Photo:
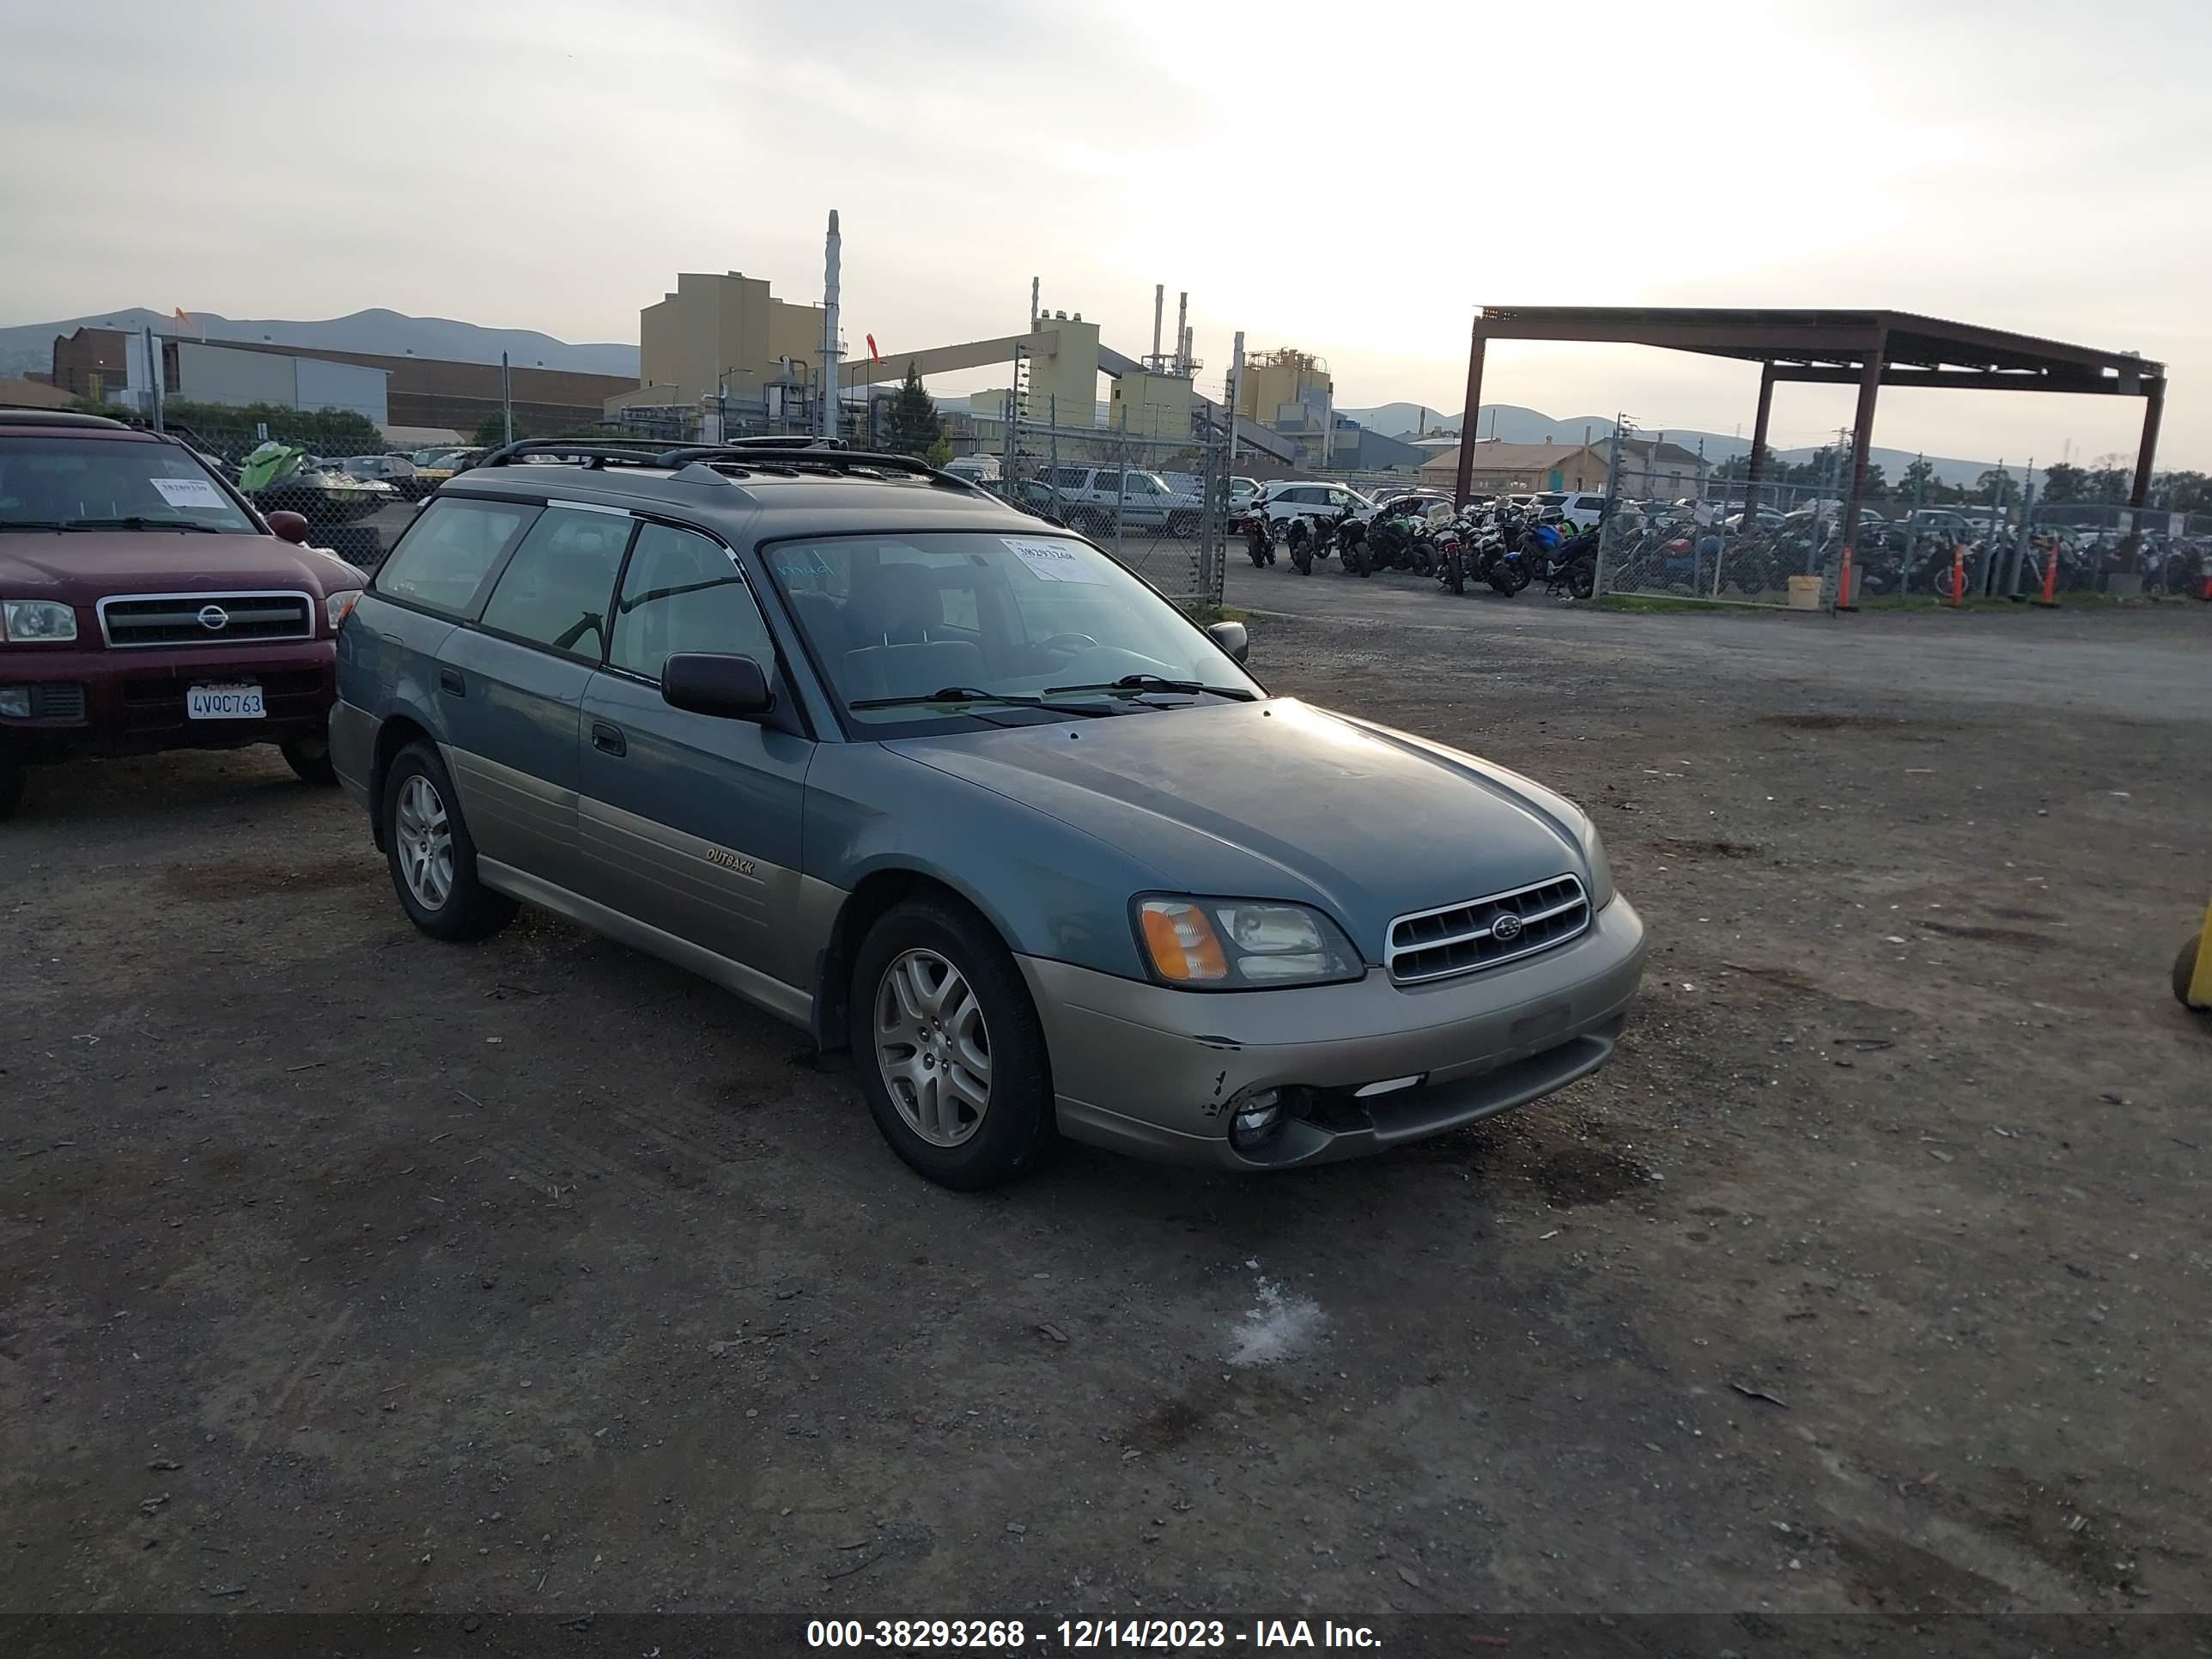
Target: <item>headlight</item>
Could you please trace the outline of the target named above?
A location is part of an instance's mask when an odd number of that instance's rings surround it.
[[[1257,900],[1149,896],[1136,901],[1135,915],[1139,942],[1154,973],[1164,982],[1190,988],[1240,989],[1342,981],[1363,977],[1366,968],[1340,928],[1325,915],[1304,905]]]
[[[66,642],[78,638],[75,610],[68,605],[44,600],[0,601],[0,641],[15,643]]]
[[[324,602],[330,629],[335,634],[362,596],[362,590],[341,590],[327,594]]]
[[[1590,902],[1593,914],[1608,905],[1617,895],[1602,838],[1594,824],[1585,820],[1587,826],[1586,850],[1589,861],[1591,882]]]

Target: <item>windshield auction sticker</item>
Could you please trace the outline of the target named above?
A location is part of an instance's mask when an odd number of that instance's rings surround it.
[[[1106,579],[1101,568],[1081,556],[1071,544],[1059,542],[1002,537],[1002,541],[1040,580],[1101,586]]]
[[[221,510],[230,505],[210,479],[199,478],[155,477],[149,481],[171,507],[198,507]]]

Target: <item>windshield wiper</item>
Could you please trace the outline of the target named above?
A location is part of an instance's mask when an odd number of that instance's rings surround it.
[[[951,686],[929,694],[865,699],[851,702],[848,707],[855,711],[938,702],[982,703],[1036,708],[1089,716],[1110,714],[1118,712],[1111,708],[1048,702],[1042,696],[1015,693],[994,693],[971,687]]]
[[[1090,691],[1169,692],[1187,694],[1208,693],[1239,701],[1253,701],[1254,693],[1241,688],[1218,686],[1198,681],[1170,679],[1150,674],[1139,673],[1124,676],[1114,682],[1048,687],[1045,695]]]
[[[72,520],[59,527],[67,530],[124,529],[128,530],[179,530],[204,533],[225,533],[216,526],[190,520],[147,517],[143,515],[131,515],[126,517]]]
[[[56,520],[0,520],[0,531],[17,531],[46,532],[63,531],[67,527],[63,522]]]

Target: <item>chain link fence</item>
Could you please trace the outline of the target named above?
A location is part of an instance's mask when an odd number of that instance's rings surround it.
[[[1218,435],[1149,436],[1112,428],[1020,422],[992,450],[982,438],[973,460],[995,467],[998,476],[982,482],[1012,504],[1087,537],[1178,603],[1220,602],[1229,475],[1226,443]]]
[[[1753,498],[1742,485],[1709,483],[1703,497],[1660,501],[1641,498],[1626,474],[1615,479],[1612,505],[1602,514],[1598,582],[1601,592],[1813,609],[1832,599],[1841,549],[1843,505],[1832,492],[1814,485],[1760,484]]]

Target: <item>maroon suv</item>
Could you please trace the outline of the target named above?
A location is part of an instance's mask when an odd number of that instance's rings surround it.
[[[259,514],[183,442],[94,416],[0,409],[0,820],[21,804],[28,763],[70,757],[274,743],[303,781],[332,782],[326,723],[334,696],[334,643],[337,629],[367,579],[336,556],[303,545],[307,522],[295,513]]]

